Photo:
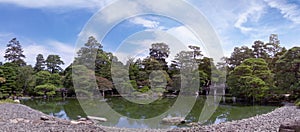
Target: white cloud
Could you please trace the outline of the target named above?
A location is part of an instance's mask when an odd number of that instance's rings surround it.
[[[45,41],[46,45],[42,45],[32,44],[23,46],[24,54],[26,57],[25,61],[29,64],[33,66],[35,65],[36,61],[36,57],[38,54],[42,54],[43,55],[45,60],[46,60],[47,56],[53,54],[58,55],[61,57],[62,61],[66,64],[61,67],[65,68],[71,64],[74,59],[74,53],[75,55],[74,47],[70,46],[70,44],[66,44],[55,40],[50,40],[46,42]]]
[[[280,11],[284,18],[285,18],[292,21],[293,22],[297,24],[300,24],[300,10],[299,5],[294,4],[290,3],[287,2],[289,1],[281,0],[265,0],[265,1],[270,7],[275,8],[279,10],[280,10]]]
[[[112,0],[59,0],[61,1],[53,0],[0,0],[0,3],[14,4],[23,7],[30,8],[49,9],[59,9],[63,10],[74,9],[87,9],[95,11],[107,5],[107,4],[112,2]]]
[[[264,6],[261,4],[253,4],[255,5],[251,5],[246,11],[239,15],[238,19],[237,20],[234,25],[236,28],[240,29],[242,33],[246,33],[250,31],[254,31],[254,28],[244,26],[243,24],[247,23],[249,20],[253,22],[257,22],[260,18],[261,16],[264,12]]]
[[[156,21],[148,20],[144,18],[140,17],[136,17],[129,20],[129,21],[133,23],[134,24],[141,25],[146,28],[153,29],[158,28],[160,23],[161,22]]]
[[[34,66],[36,62],[36,57],[38,54],[42,54],[44,57],[44,59],[46,59],[48,55],[52,54],[59,55],[64,62],[66,64],[61,66],[63,67],[61,68],[65,68],[68,66],[73,62],[74,58],[74,54],[76,53],[74,49],[74,47],[70,46],[70,44],[63,43],[55,40],[49,40],[44,42],[45,45],[41,45],[31,41],[25,39],[21,39],[21,41],[19,40],[21,42],[23,50],[24,55],[26,56],[25,61],[28,64]],[[6,47],[6,45],[0,45],[1,46],[0,51],[0,56],[1,54],[0,61],[5,62],[4,58],[3,57],[5,53]]]

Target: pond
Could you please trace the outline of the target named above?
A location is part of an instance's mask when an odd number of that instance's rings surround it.
[[[177,125],[171,124],[164,124],[158,121],[151,122],[131,120],[129,119],[140,119],[144,120],[152,118],[160,115],[170,109],[176,100],[176,98],[163,98],[157,101],[151,103],[147,105],[143,105],[132,103],[121,97],[110,97],[100,103],[107,104],[115,111],[121,115],[118,117],[111,117],[107,115],[99,115],[108,119],[108,121],[104,123],[100,123],[102,125],[129,128],[167,128],[186,127],[186,124]],[[64,100],[60,98],[54,98],[52,99],[36,99],[22,100],[21,103],[30,107],[37,110],[41,111],[46,114],[55,116],[56,117],[69,120],[76,120],[78,115],[86,118],[86,111],[83,110],[78,100],[74,98],[68,98]],[[273,110],[279,106],[248,105],[238,104],[220,103],[215,111],[209,119],[202,122],[205,125],[212,124],[216,124],[228,121],[237,120],[247,118],[261,114],[267,113]],[[200,115],[205,101],[205,97],[198,97],[192,109],[184,118],[189,122],[194,122],[198,121]],[[179,111],[173,115],[167,115],[170,116],[183,116],[179,109]],[[94,111],[96,109],[90,108]],[[100,109],[103,111],[102,109],[98,107]]]

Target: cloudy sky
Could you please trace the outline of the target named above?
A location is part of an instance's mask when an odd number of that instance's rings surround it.
[[[60,55],[67,66],[73,59],[78,38],[84,36],[82,31],[93,15],[101,13],[102,9],[113,3],[114,0],[54,0],[0,0],[0,61],[5,62],[3,57],[8,41],[15,37],[19,40],[23,47],[27,63],[34,65],[36,55],[40,53],[45,57],[50,54],[56,54]],[[221,42],[225,56],[229,56],[234,47],[244,45],[251,46],[254,40],[261,40],[267,42],[270,34],[278,34],[282,46],[289,48],[300,44],[300,0],[253,0],[249,1],[243,0],[236,0],[233,2],[229,0],[185,0],[200,11],[215,30]],[[133,57],[145,56],[151,43],[163,41],[169,44],[173,43],[178,50],[183,49],[179,44],[175,44],[177,39],[186,44],[201,44],[182,23],[176,21],[168,18],[155,15],[145,15],[129,18],[120,23],[113,28],[102,41],[105,50],[115,52],[121,57],[127,57],[130,55],[122,50],[138,52]],[[132,6],[127,12],[107,12],[108,20],[117,16],[140,8]],[[185,13],[184,11],[176,10],[166,7],[164,2],[161,7],[180,13]],[[120,6],[119,9],[127,9],[129,6]],[[177,52],[170,50],[173,55]],[[97,36],[97,32],[91,35]],[[98,22],[100,27],[102,22]],[[170,2],[170,0],[164,0]]]

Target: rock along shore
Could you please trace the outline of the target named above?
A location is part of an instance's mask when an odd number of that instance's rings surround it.
[[[165,129],[134,129],[120,128],[101,126],[93,124],[87,124],[83,123],[77,124],[73,124],[69,121],[52,117],[47,115],[43,113],[32,109],[24,105],[18,104],[0,104],[0,132],[17,132],[21,131],[40,132],[62,132],[60,131],[69,132],[101,132],[105,131],[110,132],[159,132],[168,131],[172,132],[174,131],[178,132],[185,131],[204,131],[211,132],[209,131],[217,132],[236,131],[251,132],[256,131],[263,132],[278,131],[280,126],[283,122],[299,120],[300,118],[300,109],[298,109],[294,106],[287,106],[275,109],[275,110],[269,113],[241,120],[234,121],[211,125],[205,126],[196,126],[189,128]],[[48,117],[48,120],[42,120],[41,117]]]
[[[184,130],[186,131],[200,131],[211,132],[209,131],[218,132],[278,132],[281,124],[287,122],[291,122],[298,121],[300,118],[300,109],[297,109],[296,106],[283,106],[285,107],[278,108],[273,111],[269,113],[255,116],[250,118],[239,120],[217,124],[210,125],[206,126],[197,126],[190,128]],[[173,131],[181,131],[184,129],[175,129]]]

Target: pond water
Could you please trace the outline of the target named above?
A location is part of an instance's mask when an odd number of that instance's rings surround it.
[[[163,98],[159,100],[147,105],[143,105],[132,103],[121,97],[110,97],[100,103],[107,104],[115,111],[120,114],[120,116],[111,118],[110,116],[106,115],[99,115],[108,119],[108,121],[104,123],[101,123],[102,125],[119,127],[130,128],[170,128],[181,127],[186,126],[186,124],[180,125],[168,124],[164,124],[158,121],[151,122],[131,120],[129,119],[141,119],[146,120],[160,115],[170,109],[176,100],[176,98]],[[69,120],[76,120],[78,115],[85,117],[88,110],[84,111],[81,106],[78,100],[74,98],[70,98],[63,100],[60,98],[56,98],[52,99],[36,99],[22,100],[21,103],[30,107],[37,110],[41,111],[46,114],[55,116],[56,117]],[[204,121],[203,124],[217,124],[223,122],[242,119],[247,118],[261,114],[267,113],[278,107],[276,106],[271,106],[251,105],[220,103],[215,111],[209,119]],[[185,118],[189,122],[193,122],[198,121],[200,115],[205,101],[205,97],[198,97],[195,104],[192,109]],[[179,112],[169,116],[182,116],[179,109]],[[94,107],[94,108],[93,111],[98,111]],[[105,110],[98,107],[101,111]]]

